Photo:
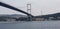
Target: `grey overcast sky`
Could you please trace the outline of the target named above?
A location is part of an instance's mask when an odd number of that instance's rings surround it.
[[[17,8],[22,9],[22,10],[27,12],[27,6],[26,8],[27,4],[26,6],[27,3],[31,3],[32,7],[32,15],[37,16],[37,15],[41,15],[41,11],[42,13],[42,15],[51,14],[60,12],[60,0],[0,0],[0,1],[8,4]],[[7,8],[1,7],[0,5],[0,14],[20,14],[20,13],[13,10],[11,10]]]

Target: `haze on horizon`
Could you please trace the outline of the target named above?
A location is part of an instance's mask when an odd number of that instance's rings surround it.
[[[22,10],[26,12],[27,12],[27,5],[25,4],[30,3],[31,3],[32,7],[32,11],[31,9],[32,13],[32,15],[36,16],[39,15],[44,15],[56,13],[60,13],[60,0],[0,0],[0,1],[8,4]],[[7,9],[9,8],[5,8],[1,6],[0,7],[0,14],[23,14],[18,12],[17,12],[13,10]],[[42,12],[42,13],[41,14],[41,12]]]

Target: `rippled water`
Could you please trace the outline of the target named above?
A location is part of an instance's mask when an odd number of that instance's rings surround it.
[[[60,21],[33,21],[31,22],[19,22],[7,23],[3,22],[5,23],[0,22],[0,29],[60,29]]]

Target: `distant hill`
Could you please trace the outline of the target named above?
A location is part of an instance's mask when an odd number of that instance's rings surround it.
[[[10,14],[12,15],[6,14],[0,14],[0,16],[25,16],[27,15],[16,14]]]
[[[45,15],[39,16],[35,16],[37,17],[44,18],[55,17],[60,17],[60,13],[56,13],[54,14]]]
[[[24,17],[28,17],[26,15],[16,14],[10,14],[12,15],[6,14],[8,15],[4,14],[6,15],[2,14],[4,15],[0,15],[0,19],[1,17],[6,18],[15,18]]]
[[[43,16],[52,17],[60,17],[60,13],[57,13],[53,14],[45,15]]]

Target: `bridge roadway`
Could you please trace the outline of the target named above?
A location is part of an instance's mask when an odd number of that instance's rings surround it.
[[[11,9],[16,11],[21,12],[28,15],[28,16],[32,16],[32,17],[34,16],[26,12],[21,10],[21,9],[16,8],[8,4],[1,2],[0,1],[0,6],[1,6]]]

